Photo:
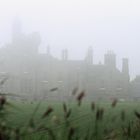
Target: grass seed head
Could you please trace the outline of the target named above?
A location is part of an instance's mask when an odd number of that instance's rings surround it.
[[[65,102],[64,101],[63,106],[64,113],[67,113],[67,106]]]
[[[91,104],[91,110],[94,111],[95,109],[95,103],[93,101]]]
[[[44,114],[43,113],[42,118],[44,118],[50,115],[50,113],[54,112],[53,111],[53,108],[52,107],[48,107],[48,108]]]
[[[78,104],[80,107],[83,97],[84,99],[85,93],[83,90],[77,97]]]
[[[97,109],[96,114],[96,120],[99,120],[100,118],[100,111],[101,110]]]
[[[65,117],[66,119],[70,117],[72,111],[71,110],[70,108],[68,111],[69,112],[67,112]]]
[[[6,98],[4,96],[0,95],[0,106],[3,106],[6,102]]]
[[[59,90],[58,89],[58,87],[56,87],[49,90],[52,92]]]
[[[140,113],[135,110],[134,113],[136,117],[140,120]]]
[[[116,99],[114,99],[111,105],[113,108],[117,105],[118,100]]]
[[[104,113],[104,108],[101,108],[100,111],[100,118],[102,121]]]
[[[102,108],[98,108],[96,112],[96,120],[102,120],[103,118],[104,113],[104,109]]]
[[[75,132],[75,130],[72,126],[69,130],[68,135],[68,140],[71,140]]]

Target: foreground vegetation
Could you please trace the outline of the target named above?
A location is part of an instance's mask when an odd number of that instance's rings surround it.
[[[61,102],[37,101],[21,101],[7,100],[5,96],[1,95],[0,98],[0,139],[3,140],[54,140],[112,140],[140,140],[140,113],[139,115],[140,109],[140,103],[128,102],[118,102],[117,99],[113,99],[112,101],[99,103],[100,102],[93,102],[89,103],[82,101],[84,97],[84,92],[77,94],[77,95],[73,93],[74,99],[73,101],[65,102],[59,103]]]

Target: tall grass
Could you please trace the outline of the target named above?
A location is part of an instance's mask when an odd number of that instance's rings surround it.
[[[74,89],[72,93],[72,98],[71,102],[55,103],[51,103],[51,105],[44,103],[46,101],[38,101],[32,102],[26,101],[23,103],[15,103],[12,101],[7,101],[7,99],[4,95],[0,95],[0,140],[29,140],[27,139],[34,140],[129,140],[140,140],[140,114],[138,110],[140,108],[136,108],[132,105],[126,103],[126,104],[119,103],[117,99],[115,99],[111,102],[107,103],[99,103],[94,101],[90,103],[83,102],[84,98],[86,95],[84,91],[78,93],[78,89]],[[51,89],[52,92],[58,89]],[[16,106],[16,105],[20,107],[18,109]]]

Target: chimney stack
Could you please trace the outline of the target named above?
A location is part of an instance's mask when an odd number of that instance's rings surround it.
[[[129,81],[129,62],[127,58],[123,58],[122,61],[122,73],[126,79],[127,80]]]

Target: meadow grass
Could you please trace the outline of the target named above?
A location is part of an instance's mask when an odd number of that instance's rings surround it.
[[[140,110],[140,102],[118,102],[114,100],[109,102],[84,102],[79,105],[79,102],[63,103],[62,102],[38,101],[34,102],[28,101],[20,102],[22,101],[10,101],[12,106],[6,108],[7,115],[1,123],[6,123],[5,125],[12,130],[14,130],[10,139],[15,139],[28,140],[28,139],[33,140],[91,140],[95,139],[100,140],[126,140],[130,139],[131,140],[140,139],[140,133],[139,135],[140,127],[140,118],[139,114]]]

